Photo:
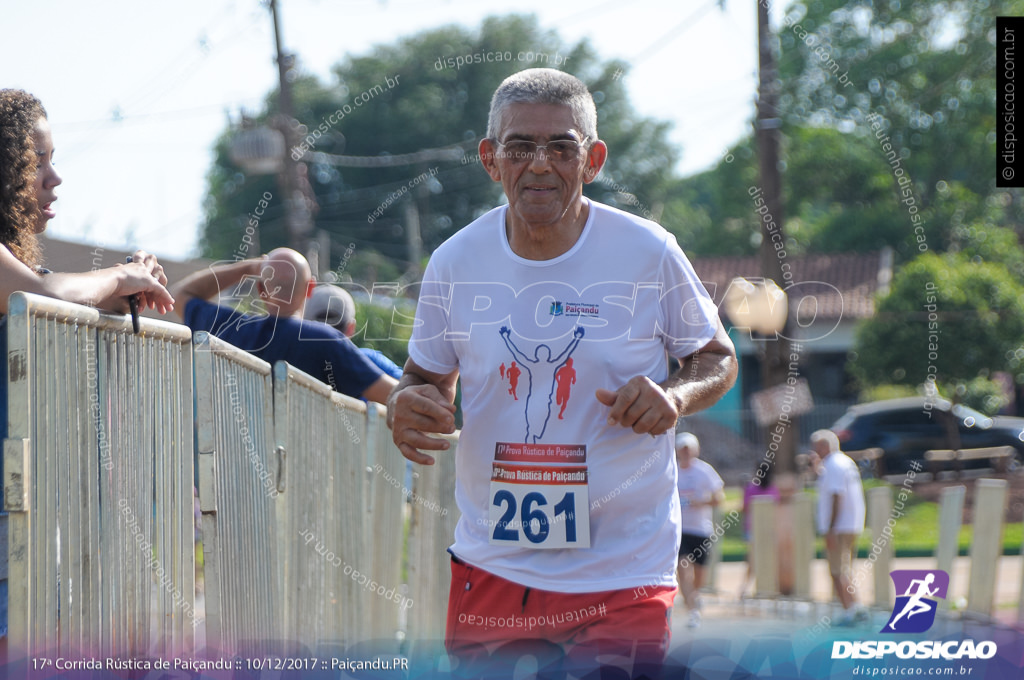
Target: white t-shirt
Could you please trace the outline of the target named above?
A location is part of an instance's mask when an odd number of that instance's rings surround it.
[[[836,533],[858,534],[863,531],[865,519],[865,499],[859,470],[855,462],[840,450],[829,454],[823,461],[821,473],[818,480],[818,525],[820,533],[827,533],[832,514],[833,495],[840,495],[839,512],[835,526]]]
[[[710,501],[716,492],[724,488],[724,482],[711,465],[698,458],[692,458],[687,468],[678,468],[677,490],[680,499],[682,519],[681,525],[682,533],[709,537],[713,532],[713,508],[709,506],[693,507],[693,503]]]
[[[657,224],[591,201],[589,217],[577,242],[565,254],[548,261],[525,260],[510,250],[505,231],[506,206],[495,208],[454,235],[434,252],[424,276],[409,353],[416,364],[439,374],[460,370],[464,423],[456,456],[456,498],[461,514],[451,551],[465,562],[525,586],[559,592],[590,592],[650,585],[673,585],[680,518],[675,486],[674,431],[653,438],[607,422],[609,410],[593,396],[598,388],[616,390],[638,374],[659,382],[668,376],[666,352],[680,359],[700,349],[714,337],[718,311],[673,237]]]

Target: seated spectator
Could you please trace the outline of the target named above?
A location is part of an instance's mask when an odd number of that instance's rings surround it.
[[[239,348],[250,352],[269,363],[282,360],[330,385],[338,392],[383,404],[397,381],[384,374],[357,349],[342,333],[324,323],[302,320],[302,312],[307,296],[312,290],[312,276],[308,262],[301,254],[289,248],[279,248],[263,257],[214,266],[186,277],[171,288],[178,300],[177,311],[192,330],[204,330]],[[267,316],[258,316],[209,302],[211,298],[247,279],[255,284],[267,312]]]
[[[317,321],[331,326],[343,333],[349,339],[356,333],[356,305],[351,295],[341,287],[330,284],[320,284],[313,291],[312,295],[306,303],[303,315],[305,319]],[[360,347],[359,349],[381,370],[397,380],[402,377],[402,369],[383,353],[373,348]]]

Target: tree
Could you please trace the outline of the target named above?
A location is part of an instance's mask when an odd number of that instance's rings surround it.
[[[1022,216],[1016,191],[1011,202],[997,201],[1006,208],[993,212],[985,206],[991,196],[1008,192],[996,189],[992,160],[996,154],[992,102],[995,97],[994,17],[1020,13],[1022,2],[1005,0],[981,3],[964,0],[903,0],[899,2],[872,2],[868,0],[818,0],[790,5],[779,33],[784,93],[780,104],[787,126],[830,127],[847,133],[852,139],[864,134],[875,147],[885,170],[894,162],[879,152],[883,137],[895,151],[923,215],[930,249],[942,251],[949,247],[957,222],[970,222],[984,217],[998,224],[1016,226]],[[894,232],[900,239],[890,243],[908,260],[918,253],[905,228]],[[950,202],[949,188],[955,187],[956,202]],[[901,188],[893,181],[890,185],[902,198]]]
[[[1024,286],[1001,265],[973,259],[964,254],[939,254],[925,253],[901,268],[894,277],[889,293],[877,302],[875,316],[858,326],[851,370],[865,386],[889,383],[916,386],[929,382],[937,383],[947,395],[980,376],[987,378],[997,371],[1015,371],[1014,354],[1024,336]]]
[[[345,275],[366,281],[377,275],[393,276],[423,264],[409,261],[406,236],[411,208],[418,214],[425,253],[430,251],[457,230],[503,200],[500,188],[486,175],[475,156],[477,143],[484,136],[491,94],[509,74],[530,66],[556,65],[580,77],[590,87],[598,107],[599,133],[611,148],[610,159],[598,182],[587,186],[586,195],[636,213],[647,214],[666,202],[678,153],[667,139],[667,124],[638,116],[628,101],[622,80],[613,75],[627,66],[618,62],[602,62],[586,40],[567,47],[554,32],[543,31],[533,16],[488,18],[476,33],[455,26],[432,30],[373,49],[369,54],[345,58],[333,71],[337,82],[327,87],[308,75],[297,79],[294,90],[296,115],[308,127],[306,139],[316,151],[353,156],[384,157],[458,145],[464,152],[463,159],[406,166],[358,168],[309,163],[309,177],[319,205],[315,228],[330,234],[332,265],[348,250],[354,251],[345,260]],[[227,148],[233,130],[226,130],[217,145],[209,182],[202,247],[206,257],[228,257],[241,241],[246,221],[264,190],[275,194],[260,224],[261,250],[285,244],[282,205],[272,177],[247,177],[228,159]],[[261,121],[275,108],[276,93],[270,93]]]
[[[784,193],[788,252],[868,251],[891,245],[900,263],[920,254],[919,234],[932,252],[955,248],[962,229],[980,225],[1010,228],[1019,235],[1024,217],[1020,192],[996,189],[994,172],[995,142],[992,102],[995,96],[994,16],[1021,14],[1024,2],[1003,0],[983,4],[964,0],[880,2],[865,0],[816,0],[790,4],[777,31],[781,90],[778,107],[783,131]],[[692,217],[687,236],[700,254],[750,254],[756,249],[756,224],[741,191],[757,180],[753,167],[741,154],[751,144],[747,137],[730,152],[737,160],[681,182],[680,194],[688,204],[675,210]]]

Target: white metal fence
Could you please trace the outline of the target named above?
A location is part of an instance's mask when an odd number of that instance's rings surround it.
[[[143,319],[140,335],[132,335],[130,320],[76,305],[19,293],[11,297],[9,320],[9,434],[4,446],[5,505],[9,513],[10,649],[16,653],[104,654],[120,657],[191,656],[197,649],[249,656],[267,649],[293,650],[374,640],[381,651],[399,651],[399,628],[438,638],[442,636],[448,579],[447,555],[455,520],[453,453],[439,458],[439,465],[408,481],[405,461],[392,443],[382,407],[346,397],[282,362],[273,367],[203,332],[194,337],[185,326]],[[193,489],[196,478],[202,522],[204,588],[197,604]]]
[[[194,339],[196,398],[196,433],[200,506],[202,514],[204,597],[207,646],[226,653],[255,654],[260,641],[280,639],[283,631],[280,607],[281,583],[277,568],[279,552],[276,510],[278,464],[273,445],[273,397],[270,364],[200,331]]]
[[[143,319],[139,336],[132,335],[130,321],[36,295],[17,293],[10,297],[8,325],[8,436],[4,443],[5,506],[9,516],[9,629],[11,650],[60,653],[103,652],[125,656],[179,653],[192,648],[194,612],[192,377],[191,337],[186,327]]]
[[[454,499],[454,448],[410,475],[386,428],[383,408],[336,394],[326,385],[283,363],[271,366],[202,332],[193,339],[187,327],[145,319],[137,336],[126,318],[19,292],[10,298],[8,325],[8,436],[4,443],[4,491],[8,522],[10,649],[16,653],[101,653],[123,657],[188,655],[199,645],[221,652],[254,656],[269,644],[296,650],[371,640],[397,652],[400,628],[414,641],[437,641],[443,637],[450,573],[447,553],[458,517]],[[1003,482],[981,482],[977,491],[968,612],[990,616],[1006,494]],[[797,597],[808,597],[806,565],[812,554],[811,514],[803,497],[796,510]],[[963,493],[944,498],[938,567],[952,559]],[[778,592],[777,553],[764,549],[754,562],[758,593],[772,597]],[[196,603],[193,489],[196,478],[202,519],[204,596]],[[880,536],[892,505],[890,489],[872,490],[871,531]],[[878,555],[877,607],[887,606],[888,553]],[[754,519],[754,546],[772,546],[773,522]],[[196,639],[196,625],[203,618],[205,639]]]

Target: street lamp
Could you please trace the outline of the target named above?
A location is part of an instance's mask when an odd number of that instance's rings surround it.
[[[776,337],[784,329],[788,314],[788,302],[786,293],[771,279],[757,279],[753,280],[737,277],[732,280],[726,294],[724,302],[727,315],[735,328],[748,328],[762,335]]]
[[[787,382],[790,353],[790,343],[784,332],[788,318],[787,294],[771,278],[748,279],[736,277],[732,280],[723,302],[726,313],[734,328],[749,329],[751,340],[757,342],[762,375],[762,390],[751,396],[758,424],[767,428],[773,444],[766,457],[776,470],[776,483],[782,492],[792,491],[795,486],[795,465],[796,433],[789,416],[798,414],[806,408],[806,399],[801,399],[799,404],[782,403],[783,392],[782,387]]]

